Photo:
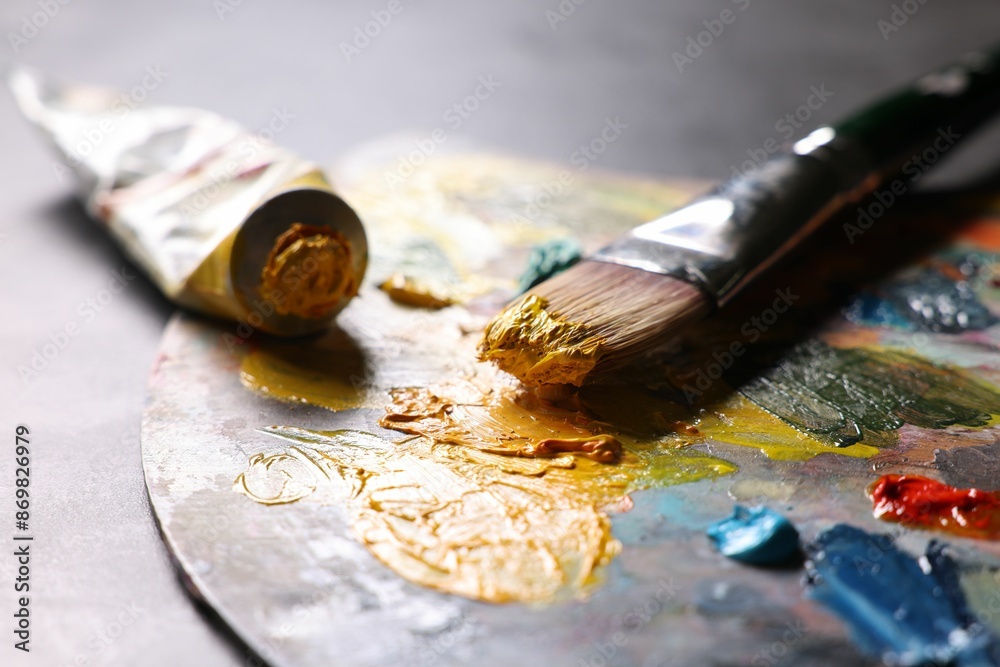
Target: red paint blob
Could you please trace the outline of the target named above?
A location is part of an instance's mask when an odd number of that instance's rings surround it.
[[[1000,493],[973,489],[960,489],[926,477],[911,475],[884,475],[868,487],[868,495],[873,500],[874,517],[908,526],[943,530],[960,536],[982,539],[1000,539]]]

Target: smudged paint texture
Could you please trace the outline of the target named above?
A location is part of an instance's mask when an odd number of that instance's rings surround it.
[[[979,427],[989,425],[994,414],[1000,414],[1000,395],[995,388],[960,370],[933,364],[914,354],[899,350],[864,348],[841,349],[813,339],[793,348],[738,385],[740,393],[797,428],[837,446],[872,441],[886,443],[884,436],[906,424],[934,430],[955,425]],[[753,360],[758,363],[768,360],[764,354]]]
[[[873,503],[874,516],[883,520],[899,523],[909,527],[937,529],[965,537],[984,539],[995,539],[1000,537],[1000,493],[971,489],[957,488],[926,477],[915,475],[884,475],[869,487],[868,493]]]
[[[977,446],[966,446],[950,449],[934,449],[934,464],[946,482],[952,485],[962,487],[989,487],[1000,484],[1000,442],[993,442]]]
[[[545,601],[585,596],[619,548],[609,531],[611,513],[629,510],[631,492],[731,474],[737,467],[724,458],[739,456],[752,475],[790,474],[788,464],[765,467],[745,447],[785,461],[815,460],[807,466],[818,483],[801,495],[826,494],[839,509],[832,485],[863,468],[848,460],[896,451],[919,428],[924,441],[968,443],[954,426],[985,428],[1000,411],[1000,394],[965,368],[989,379],[979,358],[995,359],[998,327],[949,335],[930,333],[921,347],[909,329],[874,326],[841,318],[829,305],[858,291],[838,274],[873,281],[886,262],[876,238],[889,222],[870,230],[863,243],[837,252],[837,238],[827,244],[824,262],[810,254],[775,275],[776,284],[792,286],[795,296],[784,315],[770,310],[775,287],[764,285],[727,305],[725,312],[612,379],[565,394],[517,389],[475,361],[475,340],[483,323],[514,295],[519,273],[534,246],[576,234],[594,247],[682,202],[686,194],[657,186],[611,185],[581,178],[530,227],[508,224],[549,172],[525,170],[521,163],[457,161],[402,184],[400,196],[386,199],[380,171],[367,183],[350,185],[351,200],[363,213],[372,242],[371,275],[402,273],[429,284],[450,286],[463,295],[460,306],[418,312],[394,304],[367,284],[339,322],[341,329],[294,345],[263,339],[253,339],[241,362],[243,385],[266,397],[329,408],[380,437],[358,432],[310,431],[288,425],[267,430],[284,445],[254,454],[235,488],[262,503],[317,502],[341,505],[350,515],[355,536],[380,560],[409,581],[450,593],[492,601]],[[932,301],[940,319],[953,302],[972,315],[972,304],[957,298]],[[983,305],[997,300],[984,298],[986,281],[965,281]],[[1000,233],[976,234],[976,248],[989,239],[1000,249]],[[962,277],[935,264],[935,270],[954,283]],[[696,386],[696,401],[686,400],[685,385]],[[346,418],[330,415],[330,427],[343,426]],[[595,359],[600,349],[570,351]],[[400,435],[376,431],[376,419]]]
[[[846,318],[868,326],[887,326],[905,329],[955,334],[970,331],[981,331],[997,323],[997,319],[982,302],[976,291],[976,285],[989,275],[987,255],[971,252],[948,261],[938,262],[937,266],[911,269],[894,278],[861,291],[845,309]]]
[[[798,552],[799,539],[797,530],[784,516],[765,507],[747,508],[736,504],[732,516],[708,526],[706,533],[718,551],[728,557],[741,562],[756,565],[780,565],[790,561]]]
[[[971,667],[993,666],[1000,657],[1000,645],[987,628],[980,624],[970,610],[960,585],[957,567],[941,545],[932,542],[924,556],[919,560],[900,550],[890,536],[873,534],[845,524],[839,524],[819,535],[809,550],[807,596],[820,602],[845,622],[859,648],[866,653],[887,663],[908,666],[943,664]]]
[[[318,432],[279,426],[267,431],[294,444],[278,453],[256,455],[235,483],[236,490],[261,503],[276,504],[306,500],[347,506],[355,535],[378,559],[408,580],[449,593],[492,602],[542,602],[584,596],[599,577],[599,569],[621,549],[612,536],[606,506],[616,506],[629,493],[641,488],[675,484],[733,472],[728,464],[697,453],[657,459],[657,464],[646,465],[652,449],[628,441],[617,466],[591,456],[583,444],[596,440],[585,427],[570,425],[558,417],[542,416],[534,431],[564,436],[567,451],[554,450],[534,455],[524,453],[520,441],[486,440],[484,434],[503,431],[517,418],[534,419],[529,411],[516,409],[506,418],[489,406],[468,407],[469,425],[458,415],[452,420],[445,409],[433,415],[397,412],[388,414],[390,422],[409,423],[408,430],[435,434],[392,443],[363,432]]]

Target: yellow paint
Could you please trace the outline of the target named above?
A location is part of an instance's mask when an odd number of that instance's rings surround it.
[[[357,432],[316,433],[286,426],[271,430],[296,444],[281,451],[254,455],[234,488],[259,503],[278,504],[303,500],[346,506],[356,538],[393,571],[413,582],[449,593],[492,602],[540,602],[585,597],[620,547],[611,535],[609,513],[629,510],[632,492],[724,476],[738,470],[733,464],[689,447],[704,440],[753,447],[776,459],[807,459],[821,453],[865,457],[878,451],[865,445],[835,449],[803,434],[736,394],[720,399],[695,415],[632,381],[575,388],[549,385],[528,390],[489,364],[478,364],[468,380],[452,380],[440,386],[396,388],[385,398],[360,395],[349,383],[351,353],[329,336],[305,346],[271,342],[244,359],[244,382],[260,391],[337,410],[362,406],[386,409],[379,425],[412,436],[397,443]]]
[[[637,438],[588,416],[573,397],[558,396],[559,400],[546,400],[536,392],[497,381],[485,393],[472,384],[455,383],[442,389],[410,388],[393,391],[393,401],[379,425],[420,437],[402,446],[430,446],[433,451],[450,452],[451,459],[474,464],[463,475],[487,476],[490,490],[499,485],[500,497],[511,499],[500,514],[520,525],[518,542],[533,543],[543,539],[546,551],[558,564],[572,557],[572,567],[553,566],[532,560],[518,562],[505,599],[525,601],[584,595],[598,565],[605,563],[619,549],[611,534],[606,508],[630,506],[626,496],[636,490],[694,481],[736,472],[732,464],[701,453],[681,451],[654,438]],[[511,553],[496,560],[500,562],[518,561],[526,552],[526,544],[510,544]],[[484,521],[483,515],[474,512],[453,515],[455,523]],[[520,500],[526,491],[532,495],[531,511],[525,514]],[[491,586],[465,585],[465,589],[488,590]],[[513,589],[518,580],[531,585],[522,590]],[[481,570],[470,575],[492,578],[493,574]],[[468,525],[460,534],[480,528]],[[510,488],[520,489],[510,496]]]
[[[440,309],[455,304],[456,300],[454,295],[447,293],[445,289],[407,275],[396,273],[379,285],[380,289],[388,294],[393,301],[406,305],[431,309]]]
[[[513,375],[529,385],[556,384],[580,385],[583,379],[594,367],[603,353],[603,341],[583,326],[554,317],[545,308],[547,301],[533,294],[527,294],[522,299],[508,307],[487,326],[479,350],[479,360],[495,362],[501,369]]]
[[[603,425],[588,418],[580,411],[562,408],[527,390],[498,386],[495,390],[475,396],[475,388],[458,388],[458,398],[444,397],[427,388],[409,388],[392,391],[393,402],[379,423],[383,427],[414,435],[421,435],[442,443],[471,447],[497,455],[533,458],[554,458],[566,453],[578,454],[601,464],[616,464],[625,458],[622,442],[614,433],[603,432]]]
[[[739,397],[722,400],[696,413],[648,389],[666,383],[666,374],[646,368],[618,384],[566,388],[548,383],[579,381],[600,359],[601,343],[572,323],[560,322],[545,311],[544,300],[529,296],[507,313],[509,320],[492,325],[481,354],[541,387],[528,391],[489,364],[475,364],[474,337],[458,335],[459,315],[485,312],[473,306],[422,314],[398,307],[376,293],[358,301],[340,322],[359,342],[333,335],[291,344],[265,339],[242,359],[242,380],[251,390],[283,400],[318,405],[336,411],[357,408],[385,409],[382,426],[408,435],[396,443],[360,431],[314,432],[288,426],[268,430],[288,442],[284,448],[253,455],[234,488],[259,503],[317,502],[345,508],[358,541],[383,563],[409,581],[447,593],[493,602],[544,602],[585,597],[620,547],[611,535],[610,513],[628,511],[634,491],[714,478],[736,472],[737,466],[689,446],[714,441],[755,448],[774,458],[806,459],[821,453],[866,457],[876,450],[860,445],[840,450],[820,443]],[[495,172],[485,168],[472,177],[459,170],[429,184],[416,175],[406,181],[407,196],[385,199],[381,177],[361,197],[374,247],[409,235],[436,241],[460,278],[455,292],[465,295],[471,280],[495,281],[516,270],[501,239],[519,229],[504,216],[490,221],[488,205],[466,210],[440,194],[441,189],[478,187]],[[613,233],[604,216],[588,215],[595,221],[586,238]],[[588,186],[586,197],[598,197],[609,210],[625,205]],[[378,354],[384,335],[401,344],[392,354]],[[534,356],[520,356],[521,337],[536,341]],[[630,215],[611,216],[622,229],[642,221]],[[428,376],[428,364],[446,370]],[[385,273],[400,268],[387,260]]]
[[[312,340],[307,344],[302,341],[267,340],[259,347],[247,353],[242,362],[240,377],[243,385],[256,393],[285,402],[316,405],[336,411],[362,407],[380,407],[384,402],[381,398],[371,396],[364,379],[367,374],[367,364],[346,336],[336,331],[321,338]]]
[[[395,444],[357,432],[318,433],[285,427],[271,431],[297,444],[272,455],[256,454],[234,488],[260,503],[277,504],[305,499],[347,505],[355,535],[376,557],[406,579],[446,592],[492,602],[541,602],[585,596],[604,566],[621,548],[611,535],[608,511],[631,507],[628,494],[640,489],[688,482],[733,473],[734,465],[698,452],[683,452],[654,441],[634,439],[606,429],[577,410],[559,407],[530,392],[507,386],[483,393],[472,385],[455,385],[445,390],[414,388],[396,390],[381,425],[416,436]]]
[[[807,460],[819,454],[833,454],[856,458],[869,458],[879,453],[879,448],[864,443],[860,443],[845,447],[833,447],[818,440],[782,421],[738,394],[732,393],[719,401],[708,406],[701,416],[698,426],[705,436],[714,441],[757,448],[770,458],[778,460]]]
[[[355,284],[351,245],[343,235],[329,228],[294,223],[290,228],[276,239],[261,274],[261,293],[271,299],[278,314],[320,319],[327,315],[346,297],[353,297],[357,292],[359,286]],[[273,298],[279,294],[283,298]]]

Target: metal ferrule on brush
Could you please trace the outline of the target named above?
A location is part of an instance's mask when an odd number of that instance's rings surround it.
[[[596,253],[593,260],[626,266],[681,279],[701,287],[719,306],[737,292],[742,285],[789,250],[838,208],[842,202],[869,193],[877,182],[873,166],[856,142],[836,134],[832,127],[823,127],[796,143],[788,153],[771,159],[752,172],[727,181],[685,207],[639,227]]]

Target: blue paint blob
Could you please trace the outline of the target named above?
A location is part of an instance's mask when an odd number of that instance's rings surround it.
[[[957,566],[941,545],[933,542],[928,547],[926,555],[919,560],[898,549],[890,536],[869,533],[843,523],[820,534],[809,550],[807,595],[827,607],[847,624],[853,639],[861,650],[890,664],[913,666],[933,664],[976,667],[999,664],[1000,644],[987,628],[979,623],[969,609],[960,585]]]
[[[925,268],[906,277],[893,280],[863,290],[844,310],[845,316],[853,322],[864,325],[893,327],[913,331],[917,330],[950,334],[984,330],[996,324],[997,320],[980,300],[972,282],[966,279],[955,280],[932,268]],[[982,261],[971,254],[955,266],[961,276],[980,277]]]
[[[893,303],[873,293],[866,291],[862,291],[844,308],[844,316],[853,323],[868,326],[874,326],[889,327],[912,331],[917,329],[916,325],[909,319],[903,315]]]
[[[799,540],[797,531],[787,519],[778,513],[764,507],[746,508],[736,504],[731,517],[713,524],[705,531],[721,554],[738,561],[756,565],[778,565],[788,562],[798,553]]]
[[[573,239],[556,239],[534,247],[528,259],[526,268],[519,280],[519,292],[523,293],[532,287],[569,268],[581,260],[582,254],[582,248],[578,242]]]

